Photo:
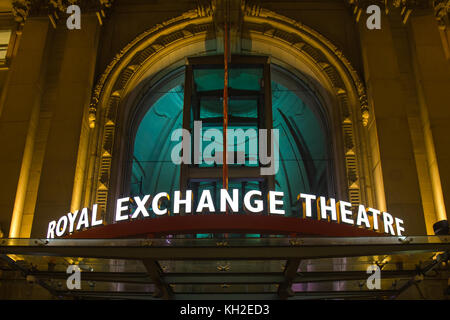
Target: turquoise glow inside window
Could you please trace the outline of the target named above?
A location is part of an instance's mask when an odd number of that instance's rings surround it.
[[[181,86],[177,86],[169,90],[152,105],[141,121],[135,137],[132,170],[132,175],[130,185],[130,191],[132,195],[156,194],[154,193],[164,191],[170,194],[175,190],[179,190],[180,178],[180,167],[171,161],[171,151],[178,142],[171,141],[171,135],[174,129],[182,129],[183,92]]]
[[[229,163],[230,166],[242,166],[255,167],[259,166],[258,149],[258,127],[255,125],[243,125],[237,126],[233,125],[228,127],[227,151],[229,156],[228,163],[233,156],[234,164]],[[202,137],[191,137],[194,139],[202,140],[201,144],[202,148],[202,162],[198,167],[207,167],[222,166],[223,149],[223,128],[222,124],[218,125],[206,124],[204,123],[202,127]],[[215,159],[220,161],[214,163]]]
[[[284,209],[287,215],[298,215],[300,208],[296,198],[300,192],[321,195],[328,195],[327,167],[330,160],[327,151],[327,144],[323,126],[320,122],[315,112],[300,99],[296,91],[290,90],[278,83],[272,81],[272,100],[273,128],[279,130],[280,138],[280,163],[279,170],[275,177],[276,191],[284,191]]]
[[[279,130],[280,140],[280,155],[279,170],[275,177],[275,190],[284,192],[284,209],[287,216],[297,215],[299,211],[297,196],[300,192],[322,195],[328,195],[329,173],[327,169],[331,160],[328,151],[329,145],[322,121],[314,107],[302,99],[300,93],[304,88],[295,84],[297,80],[293,78],[293,85],[289,89],[276,81],[271,81],[273,128]],[[181,84],[169,89],[156,101],[149,106],[137,129],[134,144],[132,173],[130,181],[130,195],[154,194],[158,192],[167,192],[171,194],[180,188],[180,166],[171,162],[171,151],[179,141],[173,142],[170,138],[173,130],[182,128],[183,104],[183,90]],[[258,112],[256,99],[235,99],[233,96],[230,100],[230,113],[239,120],[229,122],[229,129],[259,129],[258,122],[261,116]],[[205,109],[199,109],[199,118],[191,117],[191,129],[194,121],[204,116],[202,132],[212,127],[222,132],[222,104],[219,96],[212,105],[205,105]],[[208,70],[199,69],[194,71],[197,75],[196,85],[199,93],[211,90],[223,90],[223,70],[212,72]],[[234,78],[230,75],[230,82],[236,88],[250,90],[259,89],[262,72],[250,68],[252,73],[247,77],[243,71]],[[237,144],[237,151],[244,152],[246,161],[254,156],[258,157],[258,151],[248,149],[250,142],[249,138],[245,138],[245,143]],[[202,150],[207,147],[208,142],[203,142]],[[218,141],[219,151],[223,141]],[[213,184],[221,187],[221,181]],[[249,188],[240,184],[239,188]],[[241,121],[245,117],[249,121]],[[239,79],[254,79],[246,81]],[[204,168],[211,166],[203,164]],[[245,166],[252,166],[249,162]],[[207,181],[212,188],[211,182]],[[231,146],[229,141],[229,151]]]
[[[254,68],[246,67],[232,66],[229,71],[229,87],[234,89],[245,90],[257,91],[261,90],[261,86],[263,77],[263,67],[252,67]]]
[[[244,90],[253,90],[257,91],[261,90],[261,87],[263,75],[263,67],[240,67],[231,65],[229,71],[229,88]],[[223,90],[224,86],[224,71],[223,67],[217,68],[214,67],[210,68],[203,67],[194,69],[193,74],[194,77],[195,91],[200,92],[218,90]]]
[[[194,82],[194,89],[196,92],[200,92],[218,90],[223,90],[224,86],[224,71],[223,67],[221,68],[197,68],[193,70]]]
[[[228,106],[228,115],[230,120],[233,121],[233,118],[242,118],[257,119],[258,115],[258,108],[257,99],[253,98],[249,98],[241,99],[230,98]],[[216,119],[221,122],[223,121],[223,98],[209,97],[207,98],[200,98],[200,120]]]

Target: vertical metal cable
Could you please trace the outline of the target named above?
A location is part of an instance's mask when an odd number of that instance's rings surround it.
[[[229,38],[228,30],[229,24],[228,25],[229,13],[229,1],[227,1],[225,7],[224,13],[225,17],[224,22],[224,81],[223,104],[223,188],[228,190],[228,176],[227,153],[227,138],[228,116],[228,71],[229,49]]]

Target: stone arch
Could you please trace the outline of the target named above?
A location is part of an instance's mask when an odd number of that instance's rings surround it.
[[[111,174],[115,162],[120,163],[122,157],[119,140],[124,136],[124,122],[127,117],[126,111],[141,98],[142,93],[171,71],[183,65],[186,56],[214,54],[222,53],[217,41],[216,30],[214,23],[213,9],[200,7],[156,26],[138,36],[116,55],[100,78],[93,92],[88,117],[90,130],[88,140],[89,154],[96,155],[87,160],[89,169],[82,179],[78,179],[78,192],[83,192],[82,198],[85,205],[98,203],[105,213],[108,203],[108,198],[113,199],[118,195],[117,182],[122,174],[119,169],[118,177]],[[312,29],[286,17],[254,5],[244,5],[241,28],[237,36],[238,45],[233,50],[245,54],[262,54],[269,55],[274,63],[288,68],[307,83],[323,100],[323,104],[329,108],[332,132],[337,133],[334,155],[336,159],[341,159],[340,170],[336,170],[338,183],[342,194],[336,195],[343,199],[348,199],[354,206],[362,201],[371,203],[372,197],[363,186],[370,190],[371,180],[368,168],[366,152],[359,147],[367,135],[361,129],[368,124],[369,113],[364,85],[354,69],[339,49],[323,36]],[[366,182],[363,177],[369,175]]]

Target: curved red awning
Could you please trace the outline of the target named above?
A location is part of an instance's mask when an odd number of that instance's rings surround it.
[[[246,215],[242,214],[216,215],[212,214],[210,215],[199,215],[169,216],[129,221],[100,226],[71,234],[66,238],[87,239],[135,238],[138,237],[155,237],[167,235],[205,233],[263,234],[306,235],[316,236],[351,237],[379,236],[383,235],[377,232],[354,226],[324,221],[291,217],[260,215]]]

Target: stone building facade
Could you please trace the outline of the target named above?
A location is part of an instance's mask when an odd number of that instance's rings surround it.
[[[450,201],[450,0],[300,0],[296,1],[154,0],[91,0],[69,1],[18,0],[1,2],[5,8],[0,17],[1,29],[10,30],[5,56],[0,71],[0,178],[0,227],[3,238],[45,238],[48,222],[68,213],[98,203],[105,221],[109,221],[115,199],[127,193],[125,163],[130,161],[127,146],[134,138],[129,130],[131,116],[148,91],[175,72],[186,66],[187,58],[220,55],[224,53],[223,11],[230,10],[230,55],[268,56],[271,65],[289,72],[299,79],[323,107],[333,163],[330,174],[333,196],[356,205],[360,203],[388,212],[403,219],[407,235],[434,235],[433,224],[447,218]],[[66,7],[77,3],[81,9],[81,29],[68,30]],[[381,7],[381,29],[368,29],[367,21],[371,15],[365,11],[370,4]]]

